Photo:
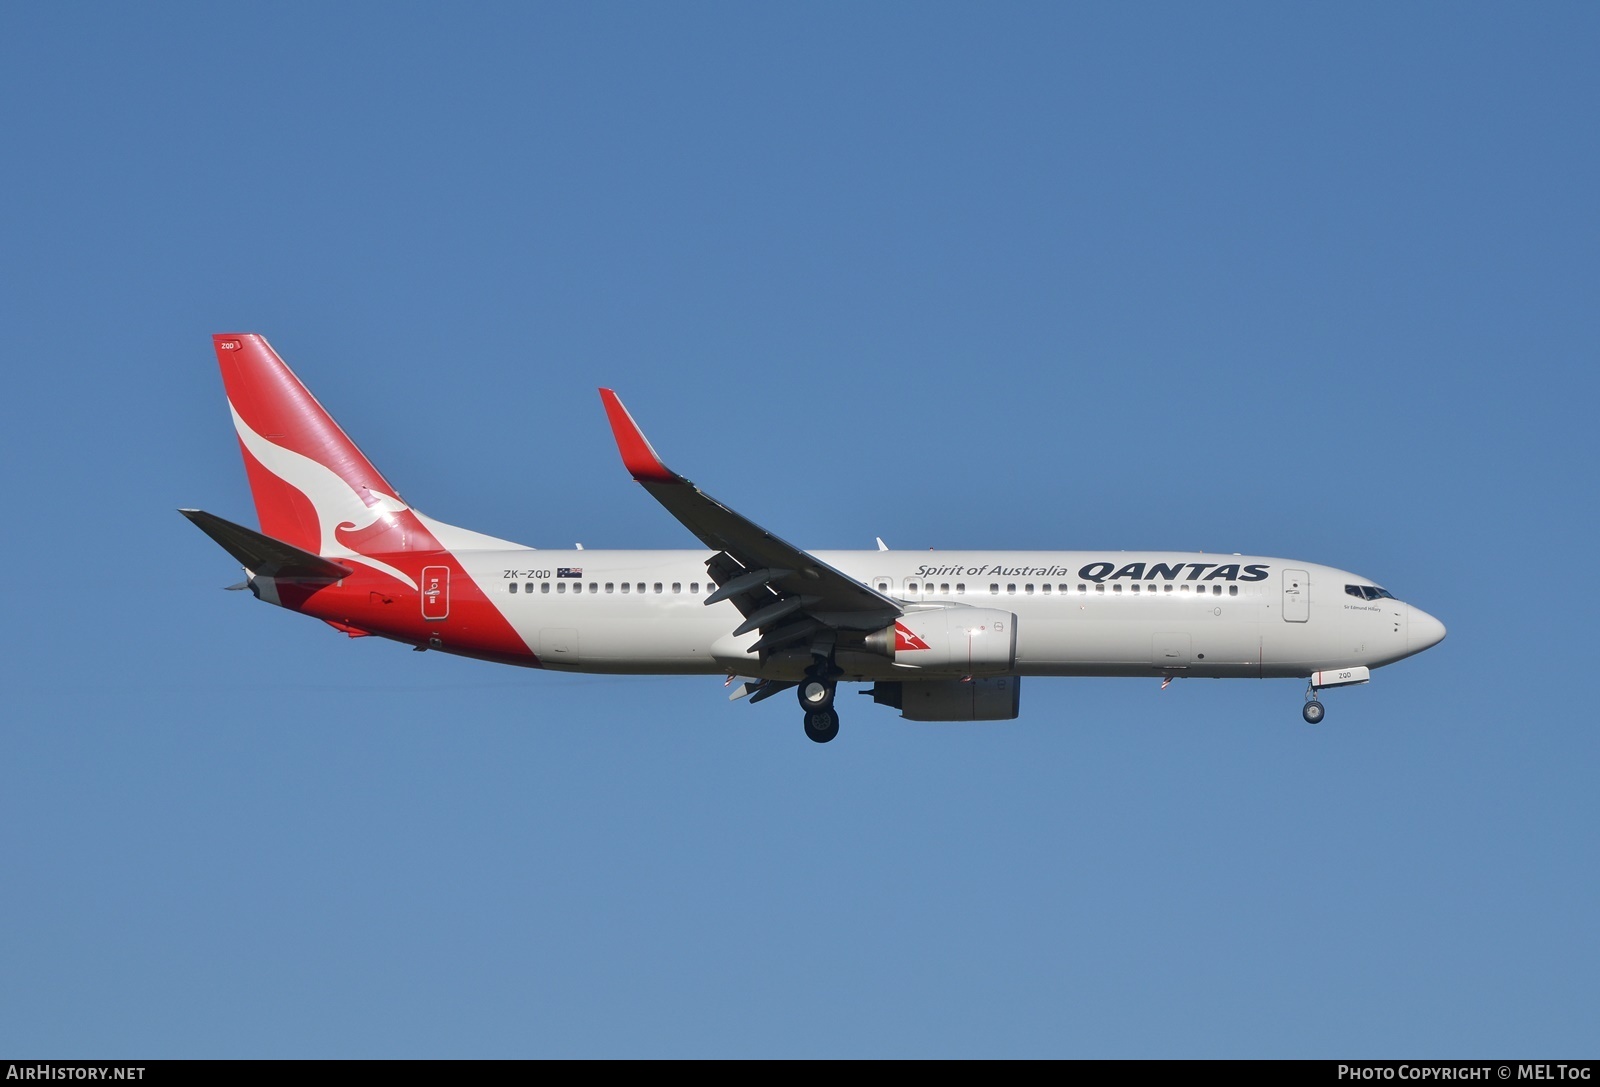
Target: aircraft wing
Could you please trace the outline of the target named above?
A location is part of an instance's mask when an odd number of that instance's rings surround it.
[[[624,465],[635,479],[705,545],[719,552],[706,564],[719,589],[705,600],[708,605],[729,598],[747,618],[734,634],[761,630],[763,635],[752,647],[759,653],[834,630],[868,631],[882,629],[904,613],[901,604],[769,532],[704,493],[690,481],[667,468],[613,390],[601,388],[600,392]]]

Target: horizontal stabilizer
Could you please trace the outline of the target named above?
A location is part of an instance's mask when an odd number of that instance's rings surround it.
[[[254,575],[293,580],[339,580],[354,572],[349,568],[253,530],[200,510],[180,509],[181,513],[210,537]]]

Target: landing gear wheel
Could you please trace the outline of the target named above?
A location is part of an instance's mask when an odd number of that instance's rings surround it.
[[[1325,709],[1321,703],[1313,699],[1305,703],[1303,710],[1303,717],[1306,722],[1314,725],[1320,723],[1325,715]]]
[[[830,709],[833,704],[835,696],[835,684],[831,681],[809,676],[798,685],[797,695],[800,705],[809,715]]]
[[[808,738],[817,743],[826,743],[835,738],[839,731],[840,721],[838,713],[830,708],[822,711],[807,713],[804,722],[805,732]]]

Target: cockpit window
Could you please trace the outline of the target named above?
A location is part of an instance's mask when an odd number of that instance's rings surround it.
[[[1347,594],[1366,600],[1376,600],[1381,598],[1396,599],[1389,591],[1380,587],[1371,585],[1360,585],[1346,584],[1345,590]]]

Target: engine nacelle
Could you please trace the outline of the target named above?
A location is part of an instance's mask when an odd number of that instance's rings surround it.
[[[915,721],[957,721],[1010,720],[1018,717],[1020,697],[1020,678],[1015,676],[997,676],[955,680],[879,682],[869,691],[875,702],[899,708],[904,719]]]
[[[867,636],[865,643],[867,649],[892,659],[896,664],[932,671],[968,675],[1008,671],[1016,665],[1016,618],[1014,614],[992,609],[961,607],[946,607],[908,612],[892,625]]]

